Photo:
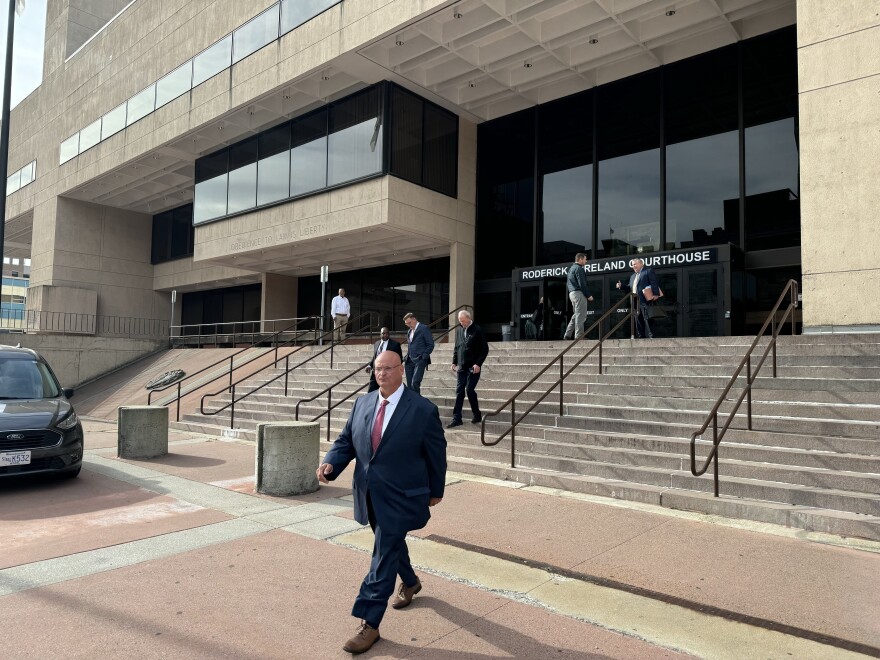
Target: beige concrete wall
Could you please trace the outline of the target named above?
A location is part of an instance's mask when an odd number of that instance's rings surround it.
[[[52,335],[25,334],[16,336],[16,342],[20,342],[22,346],[35,350],[46,358],[63,387],[75,387],[160,350],[168,348],[168,340],[150,339],[138,339]]]
[[[798,0],[798,40],[803,288],[803,314],[805,330],[860,329],[880,328],[880,303],[867,293],[880,275],[876,256],[880,243],[877,219],[877,189],[880,178],[880,14],[876,0],[842,0],[831,7],[825,0]]]
[[[291,319],[297,317],[298,287],[298,278],[271,273],[264,273],[262,277],[261,304],[261,320]],[[263,330],[273,332],[284,329],[293,323],[263,323]]]
[[[158,264],[153,267],[153,288],[157,291],[170,291],[176,289],[180,291],[194,290],[197,285],[207,282],[216,282],[218,286],[235,286],[259,281],[259,276],[252,271],[207,263],[195,263],[192,257],[188,257]]]

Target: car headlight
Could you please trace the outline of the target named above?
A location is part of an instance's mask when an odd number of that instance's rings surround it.
[[[71,410],[70,414],[62,420],[56,424],[56,427],[62,430],[68,430],[74,427],[79,421],[75,411]]]

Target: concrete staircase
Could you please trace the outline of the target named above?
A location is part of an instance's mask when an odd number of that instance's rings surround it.
[[[768,358],[753,395],[753,431],[746,430],[745,403],[720,447],[721,498],[713,498],[712,467],[704,477],[692,477],[689,468],[689,437],[703,422],[753,338],[745,337],[608,341],[604,349],[604,373],[600,374],[593,355],[565,382],[564,415],[559,415],[559,394],[554,391],[516,430],[516,468],[510,468],[510,438],[491,448],[481,445],[478,425],[471,425],[465,401],[465,426],[447,432],[449,469],[524,483],[837,534],[880,540],[880,335],[820,335],[781,338],[778,350],[779,377],[774,380]],[[283,378],[236,405],[235,429],[230,431],[228,410],[216,416],[186,415],[176,427],[206,433],[252,439],[258,422],[293,420],[296,401],[313,395],[369,359],[369,346],[344,346],[338,349],[332,371],[326,355],[291,373],[288,396],[284,397]],[[478,390],[484,414],[498,408],[569,342],[493,343]],[[439,344],[421,392],[437,404],[445,424],[451,418],[455,379],[446,366],[451,363],[451,344]],[[558,378],[558,366],[535,383],[517,402],[519,414]],[[487,438],[496,437],[510,425],[510,408],[487,422]],[[331,421],[331,441],[345,424],[351,401],[336,410]],[[326,398],[301,406],[301,419],[311,419],[326,409]],[[335,402],[367,380],[362,373],[333,391]],[[592,345],[586,342],[565,357],[569,366]],[[260,373],[252,382],[255,387],[281,372]],[[721,412],[728,411],[741,390],[735,387]],[[698,448],[698,456],[706,456],[711,430]],[[229,402],[228,396],[217,397],[208,407],[214,409]],[[326,418],[322,419],[322,438],[326,438]]]

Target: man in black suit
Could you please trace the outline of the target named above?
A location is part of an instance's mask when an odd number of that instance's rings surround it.
[[[463,400],[466,392],[473,414],[472,423],[480,423],[482,419],[477,396],[475,389],[480,378],[482,365],[488,354],[489,349],[488,344],[480,327],[473,323],[473,317],[471,313],[463,310],[459,312],[458,318],[460,326],[456,332],[456,340],[452,358],[452,370],[457,374],[456,397],[452,419],[446,428],[454,428],[463,424],[462,417]]]
[[[386,350],[396,352],[401,358],[403,362],[402,348],[400,343],[390,338],[390,330],[386,327],[382,327],[380,331],[380,339],[374,344],[373,351],[373,356],[369,365],[365,371],[371,375],[367,392],[372,392],[380,388],[376,381],[374,370],[375,361],[377,356]]]
[[[412,313],[406,313],[403,318],[405,324],[409,329],[408,336],[408,351],[404,362],[407,386],[417,393],[420,393],[420,387],[424,374],[431,362],[431,354],[434,349],[435,343],[431,332],[427,326],[418,322],[416,316]]]
[[[653,270],[644,266],[644,261],[640,258],[635,258],[630,262],[634,272],[629,279],[628,287],[637,297],[636,326],[637,338],[653,338],[647,314],[648,309],[651,304],[645,294],[646,289],[652,292],[651,300],[655,300],[662,295],[658,280]],[[619,280],[616,285],[618,290],[622,288],[622,284]]]

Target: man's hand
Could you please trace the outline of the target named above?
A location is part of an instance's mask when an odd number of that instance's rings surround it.
[[[333,466],[330,464],[322,463],[316,471],[316,475],[320,483],[328,484],[329,482],[325,475],[331,474],[333,471]]]
[[[430,498],[429,502],[429,506],[432,507],[440,503],[440,501],[441,503],[443,498]]]
[[[369,366],[367,366],[364,371],[369,374],[371,371],[371,367]]]
[[[475,364],[472,368],[472,373],[476,374],[480,373],[481,369],[481,367],[480,366]]]
[[[618,290],[621,289],[621,281],[619,281],[616,283],[616,287]]]
[[[456,372],[458,371],[458,368],[456,364],[452,364],[451,367],[451,371],[455,373]]]
[[[589,296],[587,300],[589,301],[593,301],[594,300],[593,296]]]

